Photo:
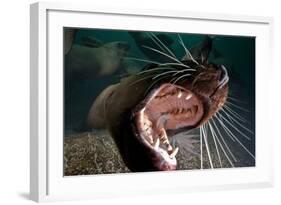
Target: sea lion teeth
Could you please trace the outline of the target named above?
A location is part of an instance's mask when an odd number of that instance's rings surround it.
[[[151,127],[152,126],[152,122],[147,118],[144,123],[144,125]]]
[[[169,143],[168,139],[166,139],[162,142],[166,145],[169,145]]]
[[[149,128],[145,131],[147,135],[151,135],[152,134],[152,130],[153,129]]]
[[[180,90],[177,97],[180,98],[181,98],[182,94],[182,92]]]
[[[188,94],[185,99],[188,100],[192,97],[192,94]]]
[[[169,144],[167,148],[168,152],[168,153],[172,152],[173,149],[171,145]]]
[[[160,140],[164,141],[165,139],[166,138],[162,135],[160,135],[159,139],[160,137]]]
[[[147,141],[151,144],[153,144],[153,137],[150,135],[148,135],[145,137]]]
[[[183,113],[183,110],[185,109],[181,108],[179,109],[179,113]]]
[[[159,138],[157,138],[155,144],[154,145],[154,149],[158,149],[160,144],[160,142]]]
[[[170,158],[174,158],[178,152],[179,148],[177,147],[176,147],[173,152],[169,155]]]
[[[145,121],[143,125],[143,128],[147,131],[149,129],[151,129],[152,125],[153,124],[149,121]]]
[[[160,139],[168,140],[168,138],[166,132],[164,128],[161,129]]]

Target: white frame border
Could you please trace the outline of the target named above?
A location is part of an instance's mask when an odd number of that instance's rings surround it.
[[[31,5],[30,24],[30,97],[30,184],[30,198],[35,201],[68,200],[68,197],[50,197],[48,190],[48,162],[47,158],[48,154],[48,123],[47,102],[48,98],[47,85],[47,78],[48,74],[47,67],[47,14],[48,10],[74,11],[77,12],[89,12],[111,14],[136,15],[147,16],[183,18],[206,20],[229,21],[266,24],[269,26],[270,38],[270,53],[273,49],[273,19],[268,17],[248,16],[222,14],[175,11],[167,11],[131,9],[121,8],[98,8],[94,5],[63,3],[53,3],[40,2]],[[218,190],[225,189],[241,188],[260,187],[265,187],[272,186],[273,182],[273,173],[271,174],[270,179],[262,182],[254,183],[248,185],[242,184],[220,186],[218,187],[208,187],[200,188],[196,187],[195,191],[199,191],[214,189]],[[178,192],[194,191],[179,188]],[[273,171],[273,162],[270,162],[270,165]],[[166,192],[162,189],[161,193]],[[143,190],[142,194],[147,192]],[[272,53],[268,55],[273,56]],[[99,197],[103,197],[101,194]],[[85,196],[80,197],[85,198]]]

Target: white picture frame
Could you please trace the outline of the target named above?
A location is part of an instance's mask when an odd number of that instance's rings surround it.
[[[31,79],[30,88],[31,127],[30,132],[30,198],[35,201],[45,201],[83,199],[92,199],[100,197],[128,196],[133,195],[157,193],[168,193],[258,187],[268,187],[273,185],[273,133],[269,128],[272,115],[262,107],[270,105],[269,99],[264,96],[270,88],[270,82],[262,83],[268,74],[263,68],[265,66],[273,72],[272,59],[273,41],[273,19],[269,17],[238,16],[234,15],[172,11],[165,11],[116,8],[98,8],[94,5],[62,3],[44,3],[31,4],[30,27],[30,75]],[[237,168],[233,169],[184,171],[153,173],[142,173],[67,177],[63,176],[63,141],[62,120],[63,100],[62,78],[63,58],[62,27],[106,28],[165,31],[176,31],[187,32],[186,28],[182,27],[183,23],[187,25],[193,25],[189,32],[196,33],[207,33],[237,35],[256,36],[256,157],[256,166],[251,168]],[[146,185],[148,180],[153,180],[154,184]],[[156,28],[154,23],[147,23],[155,21],[159,24]]]

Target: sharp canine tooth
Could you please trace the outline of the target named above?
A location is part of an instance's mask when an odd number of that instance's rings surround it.
[[[182,96],[182,92],[180,90],[177,97],[180,98]]]
[[[158,149],[160,144],[160,142],[159,138],[157,138],[155,144],[154,145],[154,149]]]
[[[174,158],[178,152],[179,148],[177,147],[176,147],[173,152],[169,155],[171,157],[169,158]]]
[[[192,97],[192,94],[188,94],[185,99],[188,100]]]
[[[169,145],[169,142],[166,138],[163,142],[164,144]]]
[[[169,143],[169,147],[168,145],[167,149],[169,152],[172,151],[172,147]]]
[[[162,128],[161,131],[162,136],[166,139],[168,139],[166,132],[164,128]]]

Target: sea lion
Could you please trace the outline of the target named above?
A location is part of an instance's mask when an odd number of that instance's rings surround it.
[[[227,98],[228,92],[228,82],[229,78],[226,68],[222,65],[218,65],[208,62],[208,57],[211,50],[212,44],[210,37],[206,37],[200,45],[190,53],[185,47],[186,55],[182,61],[176,61],[157,65],[152,64],[143,71],[124,79],[119,83],[106,88],[94,102],[89,112],[87,120],[87,125],[92,128],[100,128],[104,127],[108,128],[113,137],[126,164],[130,170],[135,172],[144,171],[173,170],[177,169],[177,164],[176,155],[179,149],[171,146],[170,140],[178,133],[198,127],[210,119],[224,104]]]
[[[103,43],[99,41],[92,38],[88,38],[80,44],[73,44],[71,49],[65,56],[65,72],[66,80],[82,80],[93,79],[100,76],[110,75],[115,73],[119,67],[121,62],[123,58],[127,53],[130,47],[127,42],[115,42]]]

